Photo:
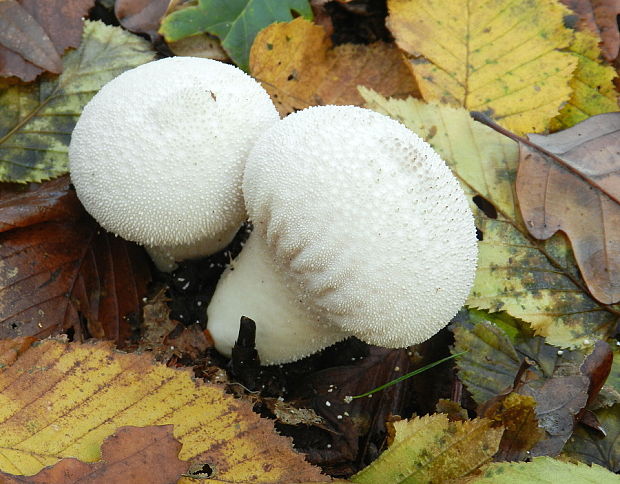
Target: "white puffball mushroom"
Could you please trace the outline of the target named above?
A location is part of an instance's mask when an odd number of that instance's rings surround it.
[[[404,347],[425,341],[445,326],[465,302],[473,283],[477,257],[477,241],[473,216],[461,187],[439,155],[427,143],[397,121],[369,110],[350,106],[322,106],[299,111],[272,126],[256,143],[246,163],[243,185],[246,208],[255,228],[250,239],[232,268],[223,274],[208,310],[208,328],[220,353],[229,354],[235,341],[242,315],[257,321],[256,347],[263,363],[270,364],[294,361],[352,334],[369,343],[387,347]],[[286,338],[278,336],[286,330]]]
[[[125,72],[104,86],[85,107],[72,135],[69,151],[70,174],[79,198],[86,209],[106,230],[145,246],[160,270],[173,270],[176,261],[209,255],[220,250],[230,242],[246,217],[241,188],[243,169],[248,153],[256,138],[279,119],[276,109],[260,84],[236,67],[215,60],[187,57],[172,57],[148,63]]]

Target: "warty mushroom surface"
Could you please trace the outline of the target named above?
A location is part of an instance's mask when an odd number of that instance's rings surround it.
[[[254,145],[245,168],[243,188],[247,211],[255,227],[248,244],[221,278],[208,310],[208,327],[220,352],[230,354],[242,315],[255,320],[257,327],[256,347],[263,363],[272,364],[298,360],[352,334],[368,343],[388,347],[404,347],[424,341],[444,327],[462,306],[472,286],[476,267],[477,243],[473,216],[457,179],[432,147],[397,121],[369,110],[348,106],[321,106],[300,111],[273,125]]]

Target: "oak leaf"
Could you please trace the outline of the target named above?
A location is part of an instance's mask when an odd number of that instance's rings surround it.
[[[397,96],[418,95],[415,82],[402,55],[394,45],[379,42],[368,45],[343,44],[334,47],[323,28],[299,18],[291,22],[273,24],[259,33],[252,47],[250,58],[250,72],[270,94],[281,115],[315,105],[335,104],[340,105],[360,105],[363,101],[357,90],[358,85],[367,86],[387,96]]]
[[[529,135],[530,142],[545,149],[546,153],[540,151],[535,147],[521,142],[520,161],[516,184],[517,193],[522,214],[529,232],[538,239],[547,239],[560,230],[569,237],[582,275],[592,295],[604,304],[612,304],[620,301],[620,171],[618,164],[620,150],[620,113],[610,113],[593,117],[571,128],[548,136]]]
[[[125,354],[113,350],[110,343],[68,344],[52,340],[46,340],[19,355],[16,362],[0,371],[0,470],[17,475],[32,475],[66,457],[74,457],[85,462],[94,462],[101,459],[101,444],[121,426],[174,425],[173,435],[183,445],[177,457],[195,466],[209,468],[213,479],[229,482],[323,482],[331,480],[292,449],[290,440],[275,434],[272,423],[252,412],[251,405],[226,393],[222,386],[194,382],[191,371],[174,369],[153,363],[149,354]]]
[[[394,36],[399,47],[412,56],[411,65],[423,97],[426,101],[435,100],[462,106],[469,110],[486,111],[501,124],[518,133],[543,131],[572,93],[569,83],[578,61],[572,55],[558,50],[568,46],[572,38],[572,31],[563,26],[563,17],[571,11],[554,0],[539,0],[527,2],[472,0],[463,3],[450,0],[388,0],[389,16],[386,24]]]

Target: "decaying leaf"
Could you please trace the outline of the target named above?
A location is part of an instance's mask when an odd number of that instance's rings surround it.
[[[177,459],[181,444],[172,436],[173,430],[171,425],[166,426],[134,427],[123,427],[105,439],[101,447],[101,460],[94,463],[86,463],[74,458],[64,458],[52,466],[42,470],[34,476],[16,476],[0,472],[0,479],[3,484],[68,484],[88,481],[89,484],[106,484],[110,483],[121,484],[168,484],[176,481],[188,468],[188,463]]]
[[[146,33],[153,40],[159,35],[158,32],[161,20],[170,4],[170,0],[116,0],[114,4],[114,12],[121,25],[128,30],[138,33]]]
[[[238,66],[247,71],[249,67],[250,49],[255,38],[260,30],[275,22],[285,22],[293,19],[293,12],[308,19],[312,19],[312,11],[307,0],[199,0],[197,5],[183,8],[166,16],[162,22],[160,32],[168,42],[177,41],[183,38],[202,33],[210,33],[219,37],[223,47],[231,58]]]
[[[564,448],[563,453],[568,456],[590,464],[597,464],[603,466],[616,473],[620,472],[620,403],[613,406],[596,410],[595,414],[600,424],[606,435],[601,435],[590,430],[583,426],[578,426]]]
[[[600,64],[600,49],[598,45],[598,38],[588,32],[577,32],[569,48],[569,52],[573,53],[578,60],[578,65],[570,84],[573,90],[570,98],[565,106],[561,110],[559,115],[551,121],[550,129],[554,131],[565,129],[585,120],[589,117],[599,114],[620,111],[613,81],[616,76],[616,72],[612,66]]]
[[[67,173],[67,153],[70,135],[83,107],[103,85],[124,71],[151,60],[154,55],[146,41],[119,28],[108,26],[100,22],[85,22],[82,42],[77,50],[67,53],[63,59],[63,72],[57,79],[42,81],[35,85],[16,85],[0,90],[0,181],[21,182],[31,181],[39,182]]]
[[[31,336],[42,338],[72,328],[77,340],[93,337],[112,339],[122,345],[131,335],[131,322],[137,323],[140,315],[141,300],[145,295],[150,273],[147,257],[142,249],[102,230],[83,210],[66,176],[40,185],[4,187],[0,194],[0,338]]]
[[[520,161],[516,183],[517,193],[525,224],[532,235],[539,239],[547,239],[559,230],[565,232],[570,239],[579,267],[591,293],[600,301],[606,304],[612,304],[620,301],[620,187],[620,170],[617,165],[620,151],[620,113],[608,113],[591,118],[571,128],[548,136],[530,135],[530,141],[556,156],[549,156],[521,142]]]
[[[5,0],[0,3],[0,76],[15,76],[29,82],[45,70],[55,73],[61,72],[62,68],[61,56],[68,47],[78,47],[81,38],[84,18],[94,4],[94,0],[19,0]]]
[[[478,419],[461,422],[450,422],[445,414],[435,414],[422,417],[415,417],[407,421],[394,422],[394,426],[396,431],[393,444],[372,463],[360,472],[352,477],[351,481],[358,483],[378,483],[393,484],[405,482],[425,483],[442,482],[463,477],[490,461],[497,450],[504,428],[492,428],[490,419]]]
[[[466,481],[470,484],[495,484],[499,483],[514,484],[522,483],[535,484],[545,484],[559,482],[567,484],[614,484],[618,483],[618,477],[602,467],[595,465],[590,466],[581,463],[575,464],[564,462],[547,457],[538,457],[529,462],[512,463],[514,462],[491,463],[482,469],[482,476]]]
[[[359,85],[374,89],[387,96],[418,95],[415,82],[402,55],[394,45],[379,42],[368,45],[345,44],[334,47],[323,28],[298,17],[292,22],[274,24],[261,31],[253,44],[250,56],[250,69],[253,76],[260,81],[271,96],[281,115],[315,105],[333,104],[344,105],[360,105],[363,101],[357,89]]]
[[[537,333],[546,337],[550,343],[566,347],[583,346],[614,331],[619,312],[617,308],[601,304],[591,297],[580,275],[566,238],[561,233],[544,242],[533,238],[518,212],[514,187],[518,161],[517,144],[471,119],[467,110],[431,103],[427,104],[415,99],[401,100],[387,99],[370,91],[361,89],[367,107],[399,120],[431,144],[442,156],[462,183],[465,192],[475,200],[470,205],[476,217],[476,225],[484,237],[480,243],[477,275],[468,302],[469,306],[495,311],[504,311],[530,323]],[[489,201],[492,209],[487,215],[474,202]]]
[[[302,456],[293,451],[289,440],[276,434],[271,423],[258,417],[247,404],[225,393],[222,387],[194,382],[189,371],[176,370],[152,363],[149,355],[123,354],[112,350],[109,344],[67,344],[52,340],[46,340],[26,351],[15,362],[0,373],[0,471],[18,475],[31,475],[67,456],[86,462],[95,462],[101,458],[101,443],[121,426],[174,425],[173,435],[182,445],[178,458],[191,464],[210,466],[213,478],[228,482],[318,482],[330,481],[318,469],[307,464]]]
[[[543,131],[572,93],[569,83],[578,61],[570,54],[557,51],[568,46],[573,33],[563,25],[563,17],[570,11],[554,0],[537,0],[524,3],[507,0],[467,0],[466,5],[448,0],[388,0],[389,14],[387,24],[399,46],[412,56],[411,65],[423,97],[426,101],[437,100],[474,110],[487,112],[502,125],[518,133]]]

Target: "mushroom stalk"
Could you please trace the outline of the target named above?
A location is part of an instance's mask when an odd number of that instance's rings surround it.
[[[248,316],[256,322],[256,347],[260,349],[261,363],[269,365],[287,362],[307,356],[348,337],[349,334],[323,321],[306,308],[294,287],[277,268],[265,242],[257,233],[253,232],[250,236],[241,252],[222,275],[207,311],[208,319],[208,328],[215,342],[216,349],[229,357],[239,331],[241,316]]]

